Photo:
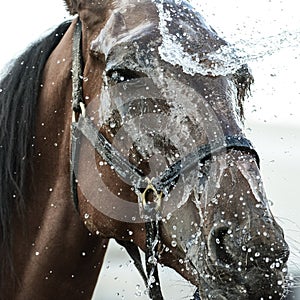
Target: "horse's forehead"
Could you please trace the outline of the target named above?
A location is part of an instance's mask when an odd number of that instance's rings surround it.
[[[153,1],[145,1],[138,5],[128,5],[115,10],[99,35],[92,44],[92,51],[105,54],[106,60],[106,71],[125,70],[137,71],[153,82],[160,92],[169,97],[176,98],[180,103],[184,97],[190,99],[186,105],[199,105],[205,102],[204,97],[211,94],[219,96],[213,98],[213,109],[222,119],[226,117],[224,124],[231,124],[235,128],[236,121],[227,88],[228,82],[226,78],[221,76],[213,78],[208,76],[207,65],[205,64],[206,54],[216,51],[220,46],[226,44],[211,28],[207,26],[200,15],[187,5],[177,6],[172,2],[157,3]],[[195,68],[190,68],[191,64],[195,64]]]
[[[119,58],[130,55],[138,55],[139,49],[151,49],[151,53],[146,53],[150,59],[154,56],[174,65],[181,61],[183,56],[188,56],[189,59],[199,61],[204,58],[206,54],[217,50],[221,45],[225,44],[209,26],[207,26],[200,14],[195,11],[189,6],[183,3],[179,5],[171,1],[162,3],[159,1],[143,1],[136,3],[133,1],[114,10],[109,19],[97,38],[93,41],[91,47],[94,52],[103,53],[106,57],[113,56]],[[174,53],[177,52],[177,61],[174,61]],[[135,47],[131,48],[134,43]]]
[[[127,53],[126,45],[147,35],[151,32],[157,23],[155,7],[152,3],[145,2],[143,5],[131,4],[125,4],[117,9],[114,9],[110,17],[101,31],[99,35],[92,43],[91,47],[92,51],[102,53],[107,57],[117,45],[123,45],[123,51]]]

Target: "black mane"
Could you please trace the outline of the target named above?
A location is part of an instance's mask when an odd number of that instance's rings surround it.
[[[58,44],[69,27],[71,22],[67,21],[58,26],[53,32],[27,49],[13,64],[0,82],[0,190],[0,254],[4,253],[9,250],[11,241],[11,216],[16,213],[21,214],[25,206],[24,196],[24,185],[26,168],[30,165],[30,160],[32,152],[31,146],[35,128],[35,117],[43,70],[47,60],[52,52]],[[3,269],[3,258],[1,254],[0,265]]]

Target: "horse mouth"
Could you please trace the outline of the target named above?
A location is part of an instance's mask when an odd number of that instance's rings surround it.
[[[219,300],[253,300],[270,299],[281,300],[286,293],[287,286],[286,282],[287,268],[285,264],[281,269],[265,270],[258,267],[252,267],[243,271],[238,270],[234,267],[214,266],[209,268],[200,276],[198,293],[200,298],[195,297],[194,299],[208,300],[212,299]]]

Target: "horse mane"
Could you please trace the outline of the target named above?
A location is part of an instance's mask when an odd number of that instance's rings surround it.
[[[0,186],[0,254],[5,253],[10,250],[12,229],[11,223],[13,213],[21,217],[25,207],[24,191],[25,185],[26,169],[30,167],[30,163],[33,150],[32,144],[35,128],[35,118],[43,71],[47,60],[52,52],[58,44],[69,27],[72,22],[66,21],[57,27],[52,33],[31,45],[21,56],[14,61],[12,65],[0,81]],[[5,260],[1,254],[1,260]],[[3,265],[1,262],[1,268],[3,271]]]

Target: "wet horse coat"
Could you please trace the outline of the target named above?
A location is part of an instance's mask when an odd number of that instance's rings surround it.
[[[70,24],[65,24],[18,60],[1,83],[1,124],[4,129],[1,135],[1,224],[2,234],[1,253],[7,263],[1,263],[1,298],[6,299],[40,299],[63,298],[82,299],[91,297],[103,259],[109,238],[132,242],[145,251],[145,229],[135,190],[142,188],[131,182],[126,182],[97,154],[89,141],[82,138],[75,171],[78,181],[78,208],[81,220],[72,202],[70,183],[70,128],[72,117],[72,45],[76,19]],[[82,21],[83,85],[83,96],[86,106],[86,114],[123,156],[151,179],[200,146],[224,139],[228,136],[242,137],[242,99],[252,79],[245,67],[231,75],[216,71],[209,55],[225,44],[192,8],[184,3],[142,1],[101,2],[73,1],[67,5],[70,11],[77,12]],[[286,260],[289,252],[281,231],[268,208],[256,161],[251,151],[232,150],[220,151],[181,175],[164,198],[161,211],[159,236],[160,262],[173,268],[198,287],[201,299],[259,299],[266,296],[278,300],[283,293]],[[27,85],[19,85],[20,78],[27,79]]]

